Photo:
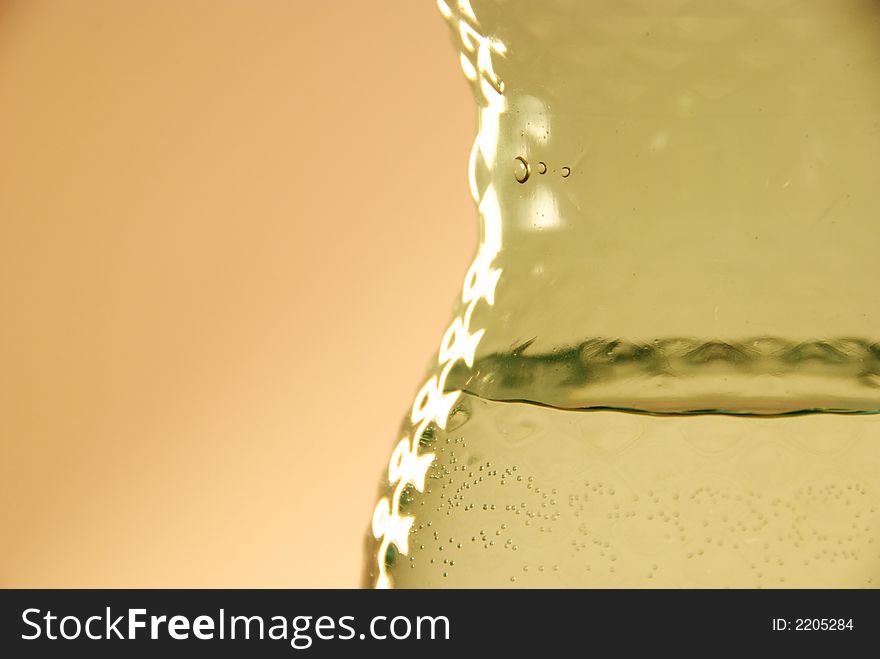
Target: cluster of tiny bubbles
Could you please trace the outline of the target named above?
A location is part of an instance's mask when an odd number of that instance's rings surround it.
[[[876,511],[867,488],[859,482],[836,475],[776,494],[724,478],[655,489],[641,488],[601,465],[564,481],[550,480],[509,461],[482,454],[480,446],[469,447],[464,427],[472,412],[467,401],[453,409],[446,429],[428,427],[421,438],[436,456],[428,471],[424,493],[407,486],[400,497],[402,507],[421,506],[415,523],[411,528],[408,561],[403,561],[392,544],[385,558],[390,570],[410,564],[445,579],[481,574],[507,569],[499,578],[519,585],[544,585],[564,570],[565,581],[584,585],[626,581],[657,584],[708,583],[732,553],[742,557],[742,576],[756,587],[795,585],[820,568],[874,564],[880,559],[872,525]],[[866,573],[866,585],[873,583]]]
[[[423,506],[428,505],[428,512],[419,512],[419,521],[410,528],[411,554],[409,564],[412,569],[425,561],[444,578],[450,578],[463,557],[473,548],[488,551],[518,552],[520,545],[515,535],[515,520],[525,520],[528,525],[538,518],[551,517],[546,513],[532,512],[528,501],[521,500],[524,494],[546,499],[551,495],[533,487],[534,477],[521,474],[517,464],[500,465],[467,448],[465,436],[456,431],[456,416],[469,417],[466,405],[453,410],[446,429],[427,432],[430,448],[436,456],[428,471],[424,493],[406,490],[402,500],[409,506],[414,498]],[[498,494],[517,485],[520,492],[511,491],[510,498]],[[440,528],[455,529],[455,533],[441,532]],[[432,525],[427,519],[432,519],[439,524]],[[446,518],[450,518],[448,523],[439,523]],[[537,509],[540,504],[531,504]]]
[[[527,159],[523,156],[517,156],[514,160],[514,177],[517,182],[521,184],[526,183],[530,177],[531,173],[531,167]],[[548,170],[547,164],[543,161],[537,162],[537,170],[538,174],[543,175],[547,174]],[[571,168],[567,166],[563,166],[560,170],[561,178],[568,178],[571,174]]]

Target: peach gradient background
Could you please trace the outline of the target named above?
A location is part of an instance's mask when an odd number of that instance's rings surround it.
[[[474,131],[474,111],[445,25],[431,0],[332,0],[0,0],[0,538],[0,586],[227,586],[306,587],[359,585],[364,535],[399,424],[446,324],[477,239],[476,215],[466,189],[466,161]]]

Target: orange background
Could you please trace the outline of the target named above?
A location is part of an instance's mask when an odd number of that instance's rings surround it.
[[[398,427],[446,325],[477,240],[476,214],[467,191],[466,164],[474,129],[473,107],[445,26],[433,2],[408,0],[308,2],[301,0],[0,0],[0,537],[0,586],[209,586],[310,587],[359,585],[364,535]]]

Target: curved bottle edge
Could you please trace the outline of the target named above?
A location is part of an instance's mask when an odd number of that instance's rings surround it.
[[[464,310],[454,317],[441,340],[434,372],[417,392],[409,416],[412,430],[401,438],[392,452],[387,472],[387,485],[392,494],[380,498],[374,509],[371,521],[371,533],[377,546],[371,559],[375,576],[374,588],[389,588],[393,586],[386,559],[390,550],[405,556],[409,552],[408,537],[416,517],[401,512],[401,500],[406,487],[411,486],[421,493],[424,489],[428,470],[434,460],[434,453],[420,451],[421,440],[432,423],[445,429],[450,412],[463,392],[456,390],[446,391],[446,381],[453,367],[461,360],[469,368],[473,365],[474,353],[486,329],[471,326],[474,308],[481,300],[490,306],[494,304],[494,292],[502,270],[492,265],[501,248],[501,220],[498,199],[489,177],[481,177],[488,182],[481,190],[477,170],[492,167],[497,149],[499,117],[505,108],[504,84],[495,72],[492,58],[507,51],[502,43],[483,34],[468,0],[436,0],[439,10],[450,26],[459,51],[459,61],[466,78],[473,84],[480,108],[479,127],[471,152],[468,166],[470,191],[479,211],[481,231],[477,253],[465,276],[461,297]]]

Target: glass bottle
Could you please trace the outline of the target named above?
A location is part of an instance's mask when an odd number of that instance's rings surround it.
[[[399,436],[372,521],[364,582],[378,587],[719,587],[876,586],[880,581],[880,221],[880,1],[866,0],[439,0],[479,107],[479,130],[469,162],[470,186],[481,217],[481,241],[457,310]]]

